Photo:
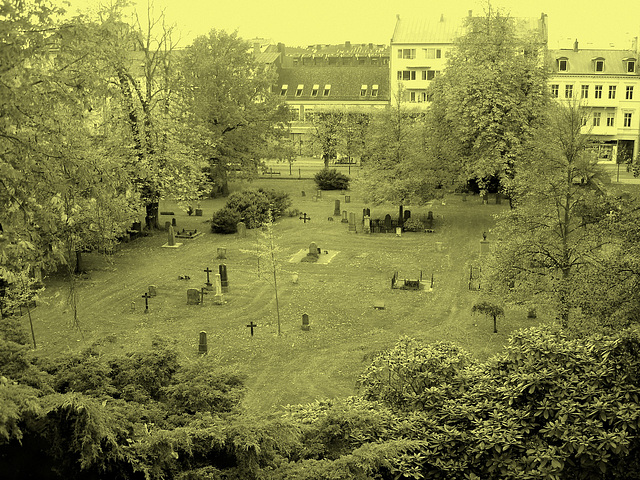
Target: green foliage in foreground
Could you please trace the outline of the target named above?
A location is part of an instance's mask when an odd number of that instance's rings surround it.
[[[242,376],[223,370],[204,358],[185,366],[178,363],[171,345],[157,341],[149,352],[107,359],[92,351],[54,362],[37,362],[18,344],[4,338],[3,348],[13,343],[12,360],[2,363],[0,390],[0,466],[16,479],[29,474],[38,478],[181,479],[335,479],[636,479],[640,477],[640,355],[640,335],[631,329],[614,334],[575,338],[550,326],[517,332],[503,353],[484,363],[474,362],[468,353],[450,343],[423,344],[405,337],[392,349],[379,355],[361,377],[362,395],[339,401],[317,401],[309,405],[287,406],[284,414],[259,419],[237,408],[242,395]]]
[[[260,188],[256,190],[246,190],[230,195],[224,207],[213,214],[211,228],[213,233],[235,233],[237,229],[237,223],[243,221],[248,228],[255,228],[264,224],[271,218],[275,219],[283,215],[292,202],[289,194]]]

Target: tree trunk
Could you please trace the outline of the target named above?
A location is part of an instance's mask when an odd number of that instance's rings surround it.
[[[149,202],[146,206],[146,214],[145,221],[147,229],[150,230],[159,229],[159,202]]]
[[[75,253],[76,259],[74,272],[75,274],[79,274],[84,273],[83,263],[82,258],[82,253],[80,250],[76,250]]]
[[[494,331],[493,333],[498,333],[497,330],[497,316],[495,315],[493,315]]]

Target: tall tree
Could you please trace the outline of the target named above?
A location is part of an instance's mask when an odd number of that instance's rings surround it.
[[[609,242],[608,228],[604,228],[602,210],[605,205],[598,184],[598,178],[601,172],[592,153],[588,147],[588,135],[582,131],[587,123],[588,112],[575,103],[553,105],[539,125],[533,140],[526,143],[526,151],[516,164],[518,171],[514,184],[517,201],[513,210],[505,213],[499,221],[494,233],[498,240],[492,260],[490,277],[493,290],[516,300],[534,300],[540,303],[551,303],[556,309],[563,325],[567,325],[570,308],[582,306],[581,289],[577,288],[601,261],[602,247]]]
[[[399,220],[402,224],[404,206],[430,200],[439,193],[435,190],[441,185],[439,167],[434,162],[432,157],[427,151],[426,125],[422,114],[409,108],[402,100],[402,90],[399,91],[397,102],[384,111],[373,114],[369,125],[363,157],[361,174],[355,181],[355,188],[361,191],[366,200],[375,203],[389,202],[399,205]]]
[[[442,137],[447,138],[453,131],[459,147],[451,151],[450,160],[456,161],[456,156],[462,154],[464,173],[468,179],[476,179],[482,189],[486,189],[491,177],[498,177],[505,192],[511,193],[511,182],[515,175],[514,164],[524,141],[531,137],[534,122],[541,114],[548,100],[544,63],[544,39],[539,31],[530,31],[525,24],[490,6],[482,17],[469,17],[466,21],[466,33],[456,41],[445,71],[434,80],[431,93],[433,101],[432,107],[440,116],[438,124]]]
[[[197,154],[208,162],[209,177],[221,190],[225,189],[230,175],[249,177],[255,176],[264,154],[264,146],[286,135],[286,123],[290,115],[279,96],[272,93],[276,72],[271,67],[260,64],[251,53],[250,45],[238,37],[237,32],[231,34],[213,29],[208,35],[197,37],[180,56],[179,96],[182,107],[181,117],[190,127],[191,143]]]

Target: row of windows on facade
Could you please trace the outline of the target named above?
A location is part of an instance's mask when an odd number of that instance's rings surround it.
[[[369,89],[368,85],[362,85],[360,91],[360,96],[364,97],[370,92],[371,97],[377,97],[378,95],[379,86],[375,84]],[[318,97],[320,91],[319,84],[314,84],[311,90],[310,95],[312,97]],[[322,97],[330,97],[331,85],[327,83],[322,91]],[[303,96],[304,90],[304,84],[299,84],[295,92],[295,96],[299,97]],[[288,84],[283,84],[280,92],[281,96],[286,96],[288,89]]]
[[[605,72],[605,60],[602,58],[593,58],[592,61],[592,67],[594,72]],[[569,59],[561,57],[557,59],[557,65],[558,71],[563,72],[569,71]],[[635,68],[636,60],[630,58],[622,60],[625,64],[625,71],[628,73],[635,73]]]
[[[442,49],[438,48],[422,48],[423,54],[421,58],[428,59],[438,59],[443,58],[443,53]],[[399,48],[397,57],[400,59],[416,59],[417,48]],[[447,57],[449,52],[448,50],[444,50],[444,57]]]
[[[603,85],[594,85],[594,99],[601,99],[603,92]],[[574,85],[570,84],[565,85],[564,98],[573,98],[573,89]],[[608,85],[608,99],[616,99],[617,87],[614,85]],[[625,86],[625,100],[632,100],[633,98],[634,86]],[[590,85],[581,85],[581,98],[585,99],[589,99],[589,89]],[[557,84],[551,84],[551,93],[552,97],[557,98],[559,97],[559,92],[560,86]]]
[[[417,79],[417,75],[416,70],[398,70],[397,73],[397,80],[402,81],[408,81]],[[436,76],[440,74],[440,71],[432,70],[421,70],[421,80],[433,80]]]
[[[602,112],[592,112],[592,124],[595,128],[601,126]],[[632,112],[623,112],[623,127],[631,127],[632,119]],[[607,113],[606,122],[606,127],[615,127],[615,113]],[[586,126],[587,120],[585,119],[582,124]]]

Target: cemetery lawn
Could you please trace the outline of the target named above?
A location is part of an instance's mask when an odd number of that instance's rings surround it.
[[[478,266],[481,235],[494,224],[493,216],[509,205],[482,205],[478,196],[470,196],[465,203],[460,195],[447,195],[445,206],[435,201],[432,206],[409,207],[414,215],[433,210],[435,233],[404,233],[401,238],[391,234],[364,235],[361,231],[362,208],[370,206],[372,218],[383,218],[386,213],[397,216],[397,207],[364,205],[352,191],[350,204],[339,191],[325,191],[319,201],[314,201],[315,184],[310,180],[280,179],[254,181],[253,185],[287,191],[293,199],[293,206],[312,218],[305,224],[297,216],[280,218],[275,226],[281,269],[277,281],[282,335],[277,335],[276,305],[273,287],[256,276],[255,231],[249,230],[246,238],[210,233],[208,219],[226,200],[216,199],[202,202],[203,217],[189,216],[176,205],[162,201],[160,211],[174,211],[178,230],[195,228],[206,233],[196,239],[176,239],[184,244],[178,249],[161,248],[168,238],[164,231],[123,244],[113,255],[86,254],[87,275],[76,283],[79,329],[72,327],[72,309],[68,306],[69,288],[63,277],[54,275],[45,280],[47,287],[32,314],[39,355],[54,356],[94,346],[106,355],[149,349],[155,335],[173,342],[183,362],[198,362],[198,334],[202,329],[208,333],[209,354],[204,361],[236,368],[247,375],[247,392],[243,407],[258,413],[268,413],[286,405],[312,402],[317,399],[344,397],[356,393],[358,377],[376,354],[390,347],[405,334],[427,342],[450,341],[459,344],[481,361],[500,351],[512,331],[544,321],[544,315],[529,320],[524,309],[507,306],[494,335],[492,319],[471,315],[471,306],[482,297],[482,292],[467,290],[470,266]],[[206,280],[205,267],[215,270],[223,261],[227,266],[230,286],[223,305],[213,305],[212,293],[204,298],[204,305],[187,305],[187,288],[201,288]],[[340,252],[327,264],[289,263],[289,259],[313,241],[322,249]],[[390,289],[392,274],[397,271],[400,278],[417,279],[421,270],[427,283],[434,277],[433,292]],[[332,217],[335,199],[341,199],[341,209],[357,213],[358,233],[348,233],[348,225]],[[149,313],[144,314],[144,295],[149,285],[157,285],[157,296],[149,300]],[[301,331],[302,314],[309,314],[311,330]],[[227,247],[227,260],[216,260],[217,247]],[[247,325],[253,320],[258,325],[252,338]],[[373,309],[376,301],[384,301],[384,310]],[[292,281],[292,274],[298,274],[298,283]],[[29,329],[27,315],[21,321]],[[161,216],[161,224],[170,217]]]

